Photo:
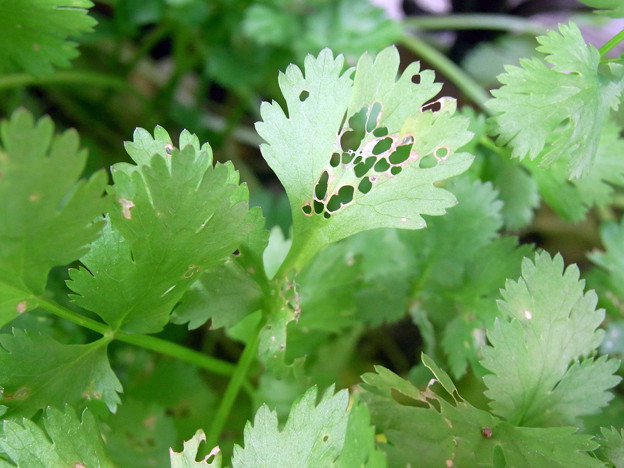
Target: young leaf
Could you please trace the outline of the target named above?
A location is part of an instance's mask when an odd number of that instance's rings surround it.
[[[201,429],[189,440],[184,442],[182,452],[178,453],[170,449],[171,468],[196,468],[200,467],[215,468],[221,468],[221,453],[218,447],[212,450],[210,454],[205,457],[202,461],[196,461],[199,445],[206,440],[205,433]],[[214,455],[213,461],[209,464],[208,460]]]
[[[253,424],[247,423],[244,432],[244,447],[235,446],[232,462],[233,468],[265,466],[269,467],[288,466],[299,467],[330,466],[339,456],[344,446],[349,416],[347,407],[349,398],[346,389],[334,394],[332,388],[328,389],[317,404],[317,388],[312,386],[299,400],[294,403],[287,421],[283,429],[279,431],[276,413],[269,410],[265,404],[256,413]]]
[[[422,391],[397,375],[381,367],[376,368],[377,373],[366,374],[362,377],[364,392],[361,397],[370,409],[373,423],[383,434],[388,441],[380,446],[386,452],[390,466],[448,467],[499,466],[599,467],[604,465],[586,454],[597,447],[589,435],[574,435],[576,428],[535,428],[515,427],[480,409],[474,407],[460,396],[449,376],[438,368],[432,360],[427,360],[427,365],[448,392],[452,392],[452,399],[438,392],[433,381]]]
[[[0,386],[3,390],[0,402],[8,408],[7,415],[16,416],[31,417],[39,410],[51,406],[61,407],[66,404],[75,405],[85,405],[87,401],[94,399],[103,401],[113,413],[120,401],[118,394],[122,391],[121,385],[111,368],[106,354],[107,348],[106,341],[100,340],[84,345],[63,345],[44,335],[33,336],[16,328],[12,335],[0,334]]]
[[[0,17],[0,29],[3,33],[3,46],[0,50],[0,74],[22,71],[38,76],[52,73],[54,66],[68,67],[70,60],[78,55],[76,43],[67,40],[68,37],[75,37],[92,30],[97,21],[87,15],[87,9],[94,5],[90,0],[32,0],[26,1],[3,1]]]
[[[624,430],[622,429],[618,430],[613,427],[609,428],[602,427],[601,430],[602,436],[598,440],[601,446],[601,450],[604,455],[616,468],[620,468],[624,467]]]
[[[558,255],[551,259],[547,253],[536,254],[534,263],[525,258],[522,265],[522,277],[516,282],[508,281],[499,308],[505,319],[497,320],[493,329],[489,330],[488,336],[491,346],[484,349],[484,358],[480,363],[493,374],[483,377],[488,390],[484,394],[492,400],[490,405],[494,413],[517,425],[532,426],[548,426],[574,423],[578,417],[598,412],[613,397],[608,391],[622,379],[614,374],[620,362],[602,357],[598,359],[589,358],[601,342],[604,332],[597,329],[604,317],[604,311],[595,309],[597,298],[593,290],[583,294],[584,281],[580,281],[577,266],[570,266],[563,272],[563,259]]]
[[[541,161],[543,165],[548,165],[559,159],[565,159],[571,178],[579,178],[587,172],[595,159],[603,124],[611,109],[616,109],[624,83],[624,65],[612,64],[599,69],[600,55],[595,48],[585,43],[578,28],[573,22],[568,25],[560,25],[559,32],[553,31],[537,39],[541,45],[537,50],[547,55],[545,59],[551,67],[538,58],[520,60],[520,67],[506,66],[506,73],[499,76],[499,80],[504,86],[491,92],[496,97],[487,104],[496,114],[494,119],[499,145],[511,144],[513,157],[533,159],[542,154]]]
[[[0,448],[18,467],[39,468],[59,467],[114,468],[115,466],[107,454],[96,422],[92,414],[87,410],[83,411],[81,419],[70,406],[66,406],[64,411],[50,407],[46,410],[43,419],[44,431],[31,420],[25,419],[20,423],[12,420],[5,420],[3,424],[3,433],[0,437]]]
[[[59,135],[54,135],[54,125],[48,117],[35,122],[32,115],[24,110],[17,110],[8,121],[0,123],[0,298],[0,326],[36,305],[36,296],[43,293],[50,268],[70,263],[86,253],[90,242],[97,238],[102,223],[93,220],[103,212],[104,203],[102,197],[107,178],[103,172],[98,172],[88,181],[78,180],[85,166],[87,157],[85,150],[80,150],[77,132],[71,130]]]
[[[355,71],[343,71],[344,59],[325,48],[317,57],[308,56],[305,61],[305,73],[291,64],[279,80],[286,102],[284,111],[276,102],[263,104],[261,108],[262,121],[256,124],[257,131],[266,142],[261,148],[264,157],[284,185],[290,201],[293,218],[293,244],[290,255],[297,259],[294,266],[299,269],[315,253],[326,245],[361,231],[381,227],[416,229],[426,226],[421,214],[440,215],[457,202],[452,194],[433,184],[467,170],[473,156],[455,151],[471,138],[465,118],[454,116],[456,102],[444,97],[429,105],[424,105],[439,92],[441,85],[434,83],[432,71],[421,71],[418,63],[411,64],[397,80],[399,54],[393,46],[379,53],[375,59],[366,54],[360,58]]]
[[[246,239],[252,228],[248,212],[248,193],[246,187],[238,184],[238,175],[230,164],[212,166],[212,152],[207,143],[200,148],[197,138],[185,131],[180,136],[180,150],[175,149],[164,129],[157,127],[154,141],[141,130],[135,131],[135,141],[128,145],[128,152],[140,166],[119,163],[112,168],[115,183],[110,192],[113,206],[107,228],[82,261],[86,268],[71,271],[69,287],[79,295],[74,298],[79,305],[96,313],[113,327],[139,333],[158,332],[168,320],[170,312],[186,290],[197,278],[199,273],[220,264]],[[147,155],[156,151],[148,161]]]

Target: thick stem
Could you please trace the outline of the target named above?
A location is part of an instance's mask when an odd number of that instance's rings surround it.
[[[473,102],[485,113],[490,115],[491,111],[485,106],[485,102],[489,100],[490,96],[478,83],[458,66],[443,54],[438,51],[419,38],[404,32],[401,43],[419,57],[429,63],[435,69],[444,75],[450,80]]]
[[[221,433],[240,390],[246,379],[248,371],[256,356],[260,337],[260,331],[265,321],[261,321],[260,325],[252,336],[251,340],[246,345],[235,369],[221,401],[213,418],[207,437],[206,442],[207,446],[211,448],[217,445]]]

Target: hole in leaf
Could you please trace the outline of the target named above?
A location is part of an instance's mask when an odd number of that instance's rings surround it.
[[[368,193],[371,189],[372,188],[372,184],[368,178],[363,178],[365,179],[362,179],[358,186],[359,193],[360,192],[364,194]]]
[[[343,153],[342,156],[342,160],[343,164],[348,164],[352,160],[354,155],[351,153]]]
[[[445,146],[435,147],[434,154],[435,158],[439,160],[439,161],[443,161],[447,159],[450,153],[450,151],[449,147]]]
[[[327,190],[327,184],[329,176],[327,171],[324,171],[316,185],[315,190],[315,198],[318,200],[322,200],[325,198]]]
[[[421,107],[421,112],[431,111],[433,112],[437,112],[441,110],[442,106],[440,100],[437,100],[426,104]]]
[[[331,216],[331,214],[330,213],[326,211],[326,212],[323,213],[323,215],[325,219],[329,219]]]
[[[332,213],[340,209],[344,205],[348,204],[353,200],[354,190],[353,186],[347,185],[340,188],[337,194],[332,196],[329,201],[327,205],[327,211]]]
[[[367,108],[365,107],[349,119],[349,125],[350,131],[346,131],[342,136],[340,142],[343,151],[348,152],[349,150],[354,151],[360,148],[361,142],[365,135],[365,125],[367,113]]]
[[[374,169],[377,172],[383,172],[387,171],[390,167],[390,165],[385,158],[382,158],[375,164]]]
[[[333,153],[330,159],[330,165],[333,167],[337,167],[340,163],[340,154],[338,153]]]
[[[327,442],[329,440],[329,436],[330,435],[327,434],[323,435],[322,440],[323,442]]]
[[[412,84],[413,83],[417,85],[421,83],[421,77],[419,73],[415,74],[411,77]]]
[[[391,168],[391,171],[390,171],[392,175],[397,175],[402,172],[402,167],[399,166],[395,166]]]
[[[430,154],[420,160],[419,167],[422,168],[431,168],[436,166],[438,162],[438,161],[434,156],[433,154]]]
[[[374,102],[371,108],[366,127],[367,134],[368,133],[372,132],[378,125],[381,118],[381,114],[382,106],[380,102]]]
[[[391,148],[393,140],[391,140],[393,139],[388,137],[381,140],[375,145],[372,151],[373,154],[377,155],[381,154],[386,151],[387,151]]]
[[[396,150],[390,155],[389,160],[391,164],[401,164],[405,162],[409,158],[411,149],[411,145],[404,145],[396,148]]]
[[[355,164],[356,165],[361,163],[363,159],[362,156],[358,156],[354,159],[353,164]]]
[[[323,212],[325,207],[323,203],[315,200],[314,203],[314,210],[316,214],[319,214]]]
[[[308,203],[302,206],[302,210],[305,215],[311,215],[312,213],[312,208],[310,204],[311,203]]]
[[[370,170],[377,160],[377,158],[373,157],[369,157],[364,161],[354,167],[354,172],[357,178],[358,177],[362,177]]]
[[[388,129],[385,127],[378,127],[372,132],[375,137],[380,137],[388,135]]]
[[[306,90],[302,90],[299,96],[300,101],[303,102],[308,98],[310,93]]]

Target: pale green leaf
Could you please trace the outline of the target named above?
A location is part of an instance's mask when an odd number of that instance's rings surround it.
[[[113,327],[143,333],[159,331],[168,320],[171,310],[191,284],[199,277],[198,273],[219,265],[245,241],[255,225],[248,210],[246,185],[238,185],[238,174],[230,164],[212,166],[212,151],[207,144],[200,147],[197,138],[185,131],[180,136],[181,150],[174,148],[164,129],[156,128],[154,142],[137,129],[135,142],[127,145],[138,166],[120,163],[112,168],[115,183],[111,189],[111,205],[110,220],[101,238],[93,244],[90,253],[81,259],[86,268],[71,271],[69,286],[76,293],[75,300],[79,305],[96,313]]]
[[[348,393],[345,389],[335,394],[332,388],[328,389],[317,404],[317,388],[313,387],[294,403],[287,421],[283,429],[279,431],[276,413],[264,405],[256,413],[253,424],[247,423],[244,433],[244,447],[235,446],[232,462],[233,468],[250,467],[256,468],[291,467],[309,467],[330,466],[339,456],[344,446],[349,416],[348,407]]]
[[[522,265],[522,277],[517,281],[508,281],[502,293],[503,300],[498,303],[503,318],[497,320],[493,329],[487,330],[491,346],[484,349],[484,358],[480,363],[493,374],[485,376],[484,381],[488,389],[485,393],[492,401],[490,405],[494,413],[515,424],[534,426],[548,426],[574,423],[578,417],[598,412],[612,397],[608,391],[622,379],[615,375],[619,362],[603,358],[596,360],[589,357],[601,343],[604,332],[597,329],[604,317],[604,310],[595,310],[597,298],[593,290],[583,294],[584,282],[580,280],[577,266],[570,266],[564,271],[562,258],[558,255],[552,258],[546,253],[536,254],[534,262],[525,258]]]
[[[66,406],[64,411],[50,407],[44,412],[43,423],[46,433],[31,420],[25,419],[20,423],[12,420],[6,420],[3,424],[3,433],[0,437],[0,448],[19,468],[60,468],[69,467],[100,468],[115,468],[106,451],[96,422],[92,414],[87,410],[83,411],[81,419],[70,406]]]
[[[221,468],[221,453],[218,447],[212,450],[210,454],[200,461],[196,461],[199,445],[206,440],[205,433],[200,428],[190,440],[184,442],[183,451],[179,453],[170,448],[170,454],[171,468],[185,468],[202,467]],[[212,457],[214,457],[212,462],[207,461]]]
[[[107,356],[107,343],[104,339],[83,345],[69,345],[61,344],[44,335],[30,335],[16,328],[13,335],[5,334],[0,335],[0,386],[3,390],[0,402],[8,408],[7,415],[29,417],[49,405],[59,407],[68,404],[75,406],[85,406],[89,400],[101,400],[111,411],[115,410],[120,401],[118,394],[122,391],[121,385],[111,368]]]
[[[77,37],[92,30],[97,21],[87,15],[87,9],[94,5],[90,0],[4,0],[0,5],[0,30],[3,36],[3,46],[0,50],[0,73],[23,71],[37,76],[52,73],[55,66],[68,67],[71,59],[78,55],[76,43],[66,40],[70,37]]]
[[[607,15],[615,18],[619,18],[624,17],[624,4],[619,0],[579,0],[583,3],[591,7],[599,9],[597,12],[601,14]]]
[[[300,249],[307,252],[299,261],[303,263],[314,253],[324,246],[361,231],[381,227],[416,229],[426,226],[421,214],[440,215],[456,203],[453,194],[434,184],[468,169],[473,156],[455,151],[471,138],[465,118],[454,116],[455,102],[449,98],[441,98],[436,103],[425,106],[439,91],[442,85],[434,83],[432,71],[421,71],[418,63],[413,63],[397,78],[399,62],[398,51],[393,46],[379,53],[375,59],[367,54],[361,56],[355,71],[343,71],[344,59],[325,48],[317,57],[307,56],[304,73],[292,64],[278,80],[287,105],[284,110],[276,103],[262,103],[261,112],[263,120],[256,125],[259,134],[267,142],[261,146],[263,155],[286,189],[291,204],[294,226],[292,255],[300,255]]]
[[[613,427],[609,428],[603,428],[601,430],[602,436],[598,440],[601,446],[601,450],[607,459],[612,463],[615,468],[624,468],[624,430],[622,429],[618,430]]]
[[[599,69],[600,55],[594,47],[586,44],[578,28],[574,23],[559,26],[559,32],[553,30],[546,35],[537,38],[541,45],[537,50],[546,55],[544,61],[537,58],[520,60],[520,67],[506,66],[506,73],[498,77],[503,86],[491,92],[496,98],[488,102],[489,108],[496,113],[494,119],[499,144],[512,146],[512,157],[535,159],[541,153],[541,164],[548,165],[560,159],[564,160],[571,178],[578,178],[586,173],[594,162],[603,125],[610,110],[617,108],[619,97],[624,86],[624,67],[619,64],[613,64]]]
[[[0,127],[0,324],[6,323],[21,313],[36,306],[36,296],[43,293],[50,269],[54,266],[70,263],[86,253],[88,249],[88,244],[97,238],[102,224],[94,219],[100,215],[104,207],[102,196],[107,179],[103,172],[96,173],[89,181],[79,180],[87,159],[86,151],[80,149],[78,136],[75,131],[68,131],[60,135],[54,135],[54,125],[48,117],[35,122],[32,115],[24,110],[17,110],[8,121],[2,121]]]

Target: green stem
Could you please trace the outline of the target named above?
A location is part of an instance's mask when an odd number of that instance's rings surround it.
[[[206,442],[207,446],[211,448],[217,445],[221,433],[224,427],[241,387],[246,380],[247,373],[257,354],[257,350],[260,339],[260,331],[265,321],[261,321],[250,341],[245,347],[227,387],[214,416],[207,437]]]
[[[403,20],[403,25],[421,30],[497,30],[532,35],[544,34],[544,28],[532,21],[507,15],[495,14],[454,14],[452,15],[443,15],[410,17]]]
[[[419,57],[427,62],[435,69],[444,75],[450,80],[473,102],[486,114],[491,115],[491,111],[485,106],[485,102],[491,98],[488,94],[478,83],[451,60],[421,39],[408,33],[404,33],[401,40],[401,43]]]
[[[624,40],[624,29],[617,34],[608,41],[601,47],[600,47],[599,51],[601,58],[606,56],[606,54]]]
[[[25,73],[13,74],[0,76],[0,90],[4,89],[36,85],[65,84],[84,84],[94,86],[104,87],[134,91],[132,87],[125,81],[116,77],[100,73],[73,69],[75,70],[58,71],[51,75],[37,78]]]
[[[58,316],[110,338],[151,350],[195,365],[205,370],[215,374],[229,376],[233,374],[235,369],[235,365],[214,358],[177,344],[154,336],[129,334],[121,331],[115,332],[105,324],[84,316],[43,298],[37,298],[38,305]]]

